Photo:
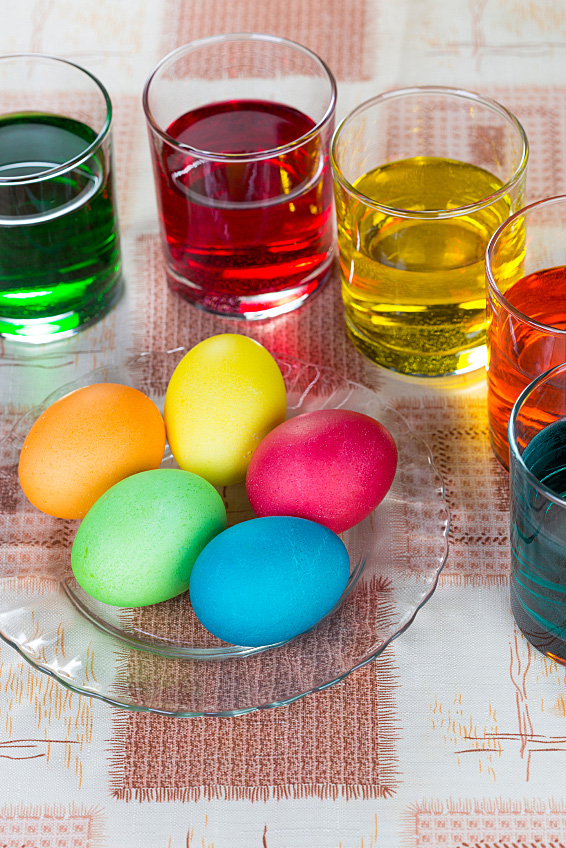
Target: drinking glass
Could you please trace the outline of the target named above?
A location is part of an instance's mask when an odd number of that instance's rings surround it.
[[[519,395],[532,380],[553,366],[566,360],[566,195],[536,202],[517,212],[496,231],[488,247],[486,258],[486,269],[488,300],[488,371],[488,411],[490,438],[494,453],[504,467],[508,468],[509,459],[507,427],[512,407]]]
[[[489,238],[502,222],[523,204],[528,148],[526,134],[517,119],[499,103],[467,91],[438,87],[417,87],[386,92],[358,106],[339,124],[331,143],[331,161],[334,179],[342,287],[347,332],[355,347],[377,364],[405,374],[431,376],[465,373],[486,364],[485,334],[486,316],[484,257]]]
[[[69,61],[39,54],[13,54],[0,56],[0,335],[14,340],[39,343],[59,339],[77,332],[101,317],[114,305],[122,290],[119,233],[114,198],[111,138],[112,107],[107,90],[91,73]]]
[[[566,572],[564,565],[566,550],[566,363],[562,363],[544,373],[527,386],[514,404],[509,421],[511,574],[510,583],[511,607],[518,626],[531,643],[550,658],[566,665]]]
[[[324,61],[306,48],[281,38],[255,34],[232,34],[198,40],[173,51],[158,64],[145,85],[143,102],[149,133],[168,285],[190,302],[210,312],[243,319],[259,319],[291,311],[320,288],[329,276],[333,250],[333,199],[327,151],[334,124],[336,84]]]

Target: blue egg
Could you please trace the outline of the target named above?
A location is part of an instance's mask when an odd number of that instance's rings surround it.
[[[273,644],[293,637],[310,628],[333,608],[346,588],[350,572],[349,556],[345,545],[337,535],[326,527],[310,520],[291,517],[274,516],[254,519],[240,523],[220,533],[206,545],[197,558],[190,575],[189,594],[195,614],[206,629],[218,638],[232,644],[254,647]]]

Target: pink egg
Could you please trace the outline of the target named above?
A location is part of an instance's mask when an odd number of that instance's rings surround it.
[[[257,516],[282,515],[300,517],[316,521],[339,533],[355,525],[369,515],[382,500],[392,485],[397,465],[397,449],[392,436],[382,424],[365,414],[347,410],[316,410],[285,421],[270,432],[260,443],[253,455],[247,471],[246,486],[249,501]]]

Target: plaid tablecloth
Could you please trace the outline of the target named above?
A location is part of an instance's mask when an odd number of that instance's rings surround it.
[[[176,718],[124,711],[70,691],[32,668],[8,645],[0,644],[0,845],[10,848],[127,848],[138,845],[166,848],[432,848],[566,846],[566,791],[562,755],[566,753],[566,671],[532,650],[514,625],[508,602],[508,478],[495,461],[488,443],[483,372],[461,379],[425,382],[399,378],[371,366],[351,348],[344,331],[337,273],[324,291],[303,309],[272,321],[238,328],[281,355],[325,365],[378,391],[428,442],[443,478],[452,515],[449,558],[435,593],[410,626],[378,659],[332,688],[283,707],[233,718]],[[522,120],[531,144],[526,190],[530,200],[566,192],[566,6],[562,0],[266,0],[103,0],[90,4],[59,0],[0,2],[0,52],[37,51],[70,58],[98,75],[109,89],[115,109],[115,153],[121,226],[125,249],[126,296],[107,318],[71,340],[30,350],[6,343],[0,346],[0,427],[5,433],[16,417],[57,387],[102,364],[121,361],[134,353],[186,346],[234,326],[190,307],[166,289],[141,95],[144,81],[157,61],[176,45],[213,33],[252,31],[283,35],[311,47],[325,59],[338,78],[338,118],[366,98],[387,89],[412,84],[456,85],[494,96]],[[0,572],[23,552],[13,538],[13,499],[8,486],[0,483]]]

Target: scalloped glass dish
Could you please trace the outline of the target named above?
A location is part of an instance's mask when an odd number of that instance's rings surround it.
[[[70,550],[78,522],[52,518],[37,511],[26,500],[17,482],[17,465],[22,444],[32,423],[54,400],[83,385],[107,381],[132,385],[150,396],[162,411],[168,379],[186,351],[141,354],[123,365],[104,367],[58,389],[20,420],[0,445],[0,476],[9,495],[9,519],[0,530],[0,636],[34,666],[71,689],[126,708],[180,716],[233,715],[289,703],[305,695],[330,686],[378,656],[392,640],[410,625],[418,610],[431,597],[447,557],[449,517],[443,483],[424,441],[417,436],[398,412],[383,404],[374,392],[315,365],[277,358],[287,385],[289,416],[321,408],[344,408],[363,412],[377,418],[390,430],[398,446],[399,462],[394,484],[385,499],[367,519],[342,535],[351,557],[351,578],[339,605],[314,628],[288,642],[262,648],[245,648],[224,644],[203,630],[193,613],[187,594],[155,606],[131,610],[109,607],[90,598],[77,586],[70,568]],[[243,484],[220,490],[227,508],[229,525],[253,517]],[[163,466],[176,467],[167,448]]]

